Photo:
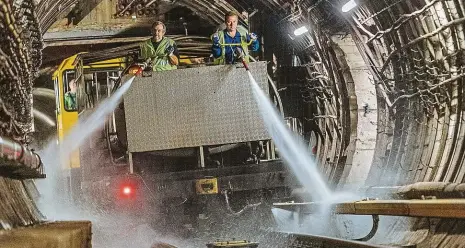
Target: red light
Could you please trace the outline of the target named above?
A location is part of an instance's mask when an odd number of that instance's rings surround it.
[[[143,69],[143,68],[137,65],[134,65],[130,67],[128,71],[128,74],[133,75],[140,75],[142,73]]]
[[[128,196],[132,194],[132,188],[128,186],[124,186],[126,187],[123,187],[123,191],[122,191],[124,195]]]

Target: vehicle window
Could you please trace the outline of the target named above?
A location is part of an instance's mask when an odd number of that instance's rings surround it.
[[[77,90],[77,80],[75,79],[75,75],[74,71],[66,71],[63,76],[63,88],[65,93],[64,94],[64,109],[69,112],[77,111],[77,96],[76,98]]]

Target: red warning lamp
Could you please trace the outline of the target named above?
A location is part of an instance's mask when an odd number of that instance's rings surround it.
[[[114,189],[116,194],[116,197],[121,200],[125,201],[126,200],[133,200],[137,198],[139,194],[139,185],[137,181],[131,179],[125,178],[121,178],[123,179],[119,179],[119,181]]]
[[[131,187],[129,186],[124,186],[122,190],[122,191],[125,196],[129,196],[131,195],[133,191]]]

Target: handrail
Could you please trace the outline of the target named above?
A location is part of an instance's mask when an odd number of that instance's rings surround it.
[[[221,46],[242,46],[242,43],[217,43]],[[250,41],[244,44],[247,44],[247,46],[251,45],[254,40],[250,39]]]

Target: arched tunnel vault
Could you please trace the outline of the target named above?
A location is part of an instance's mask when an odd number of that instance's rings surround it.
[[[298,97],[302,107],[300,116],[311,151],[315,154],[320,170],[333,188],[341,189],[365,186],[392,186],[423,182],[463,183],[465,179],[465,109],[464,105],[465,55],[465,3],[460,0],[409,0],[361,1],[358,7],[347,13],[339,12],[345,1],[304,0],[298,1],[276,0],[260,0],[253,4],[247,1],[181,0],[177,1],[159,1],[167,12],[173,5],[187,7],[212,26],[221,24],[224,13],[230,10],[247,11],[257,9],[277,20],[275,29],[270,27],[262,28],[265,46],[264,59],[271,61],[276,54],[278,63],[274,79],[280,83],[279,74],[291,67],[291,53],[298,56],[297,68],[289,69],[299,75]],[[27,136],[32,130],[32,84],[41,60],[42,36],[48,29],[81,6],[86,1],[68,0],[58,1],[42,0],[35,3],[31,0],[6,1],[0,0],[0,21],[6,28],[0,30],[1,43],[0,52],[0,135],[10,137],[24,144],[28,141]],[[375,243],[417,244],[421,247],[441,247],[460,246],[465,223],[461,220],[437,220],[422,218],[391,218],[371,241]],[[0,178],[0,194],[4,194],[5,204],[0,206],[0,218],[3,228],[20,226],[38,222],[41,218],[20,181]],[[275,41],[267,31],[278,31],[307,24],[309,32],[300,37],[289,39],[285,33]],[[91,1],[96,7],[107,0]]]

